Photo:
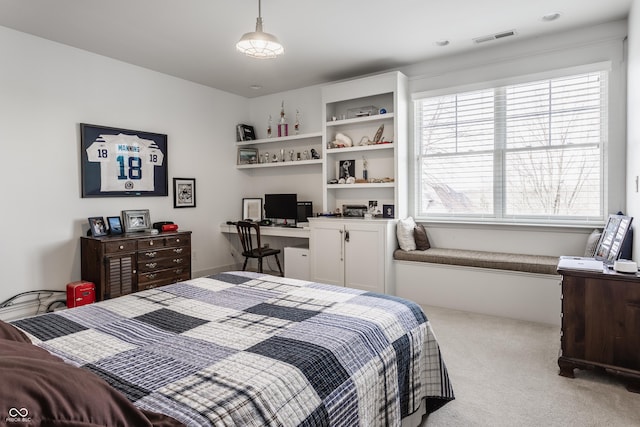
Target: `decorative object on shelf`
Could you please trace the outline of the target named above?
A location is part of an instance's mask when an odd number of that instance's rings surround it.
[[[195,178],[173,178],[174,204],[174,208],[181,208],[196,207],[196,182]]]
[[[81,155],[82,197],[145,196],[168,196],[167,158],[167,135],[116,128],[92,125],[82,123],[80,127],[81,141]]]
[[[368,203],[368,213],[374,216],[380,216],[382,213],[380,209],[379,208],[379,204],[377,200],[370,200]]]
[[[343,216],[348,217],[364,217],[364,215],[367,211],[367,206],[363,205],[343,205],[342,208]]]
[[[107,235],[107,228],[103,217],[89,217],[88,220],[90,228],[91,234],[94,237],[98,237]]]
[[[313,148],[311,150],[311,155],[312,159],[320,159],[320,156],[318,152]]]
[[[245,33],[236,45],[238,51],[250,57],[260,59],[269,59],[274,58],[284,53],[284,48],[277,38],[273,35],[263,31],[263,21],[261,15],[261,0],[258,0],[258,17],[256,23],[256,28],[255,32]]]
[[[284,149],[281,149],[280,152],[280,161],[283,162],[285,161],[285,153]]]
[[[295,135],[298,135],[299,133],[300,124],[299,119],[299,110],[296,110],[296,114],[295,118],[296,118],[294,125],[294,131]]]
[[[365,156],[362,156],[363,162],[363,179],[366,181],[368,178],[368,162]]]
[[[384,204],[383,207],[383,218],[386,218],[391,219],[395,218],[395,210],[394,205],[390,204]]]
[[[288,136],[288,125],[286,122],[284,107],[284,101],[282,101],[281,105],[280,120],[278,124],[278,137],[281,137]]]
[[[289,161],[294,161],[294,150],[290,149],[288,155],[289,153]]]
[[[307,160],[309,159],[309,155],[308,150],[304,150],[303,153],[303,160]]]
[[[148,231],[151,227],[149,209],[145,209],[143,210],[122,210],[122,216],[124,224],[124,229],[127,233],[131,232],[144,231]]]
[[[301,159],[301,153],[299,152],[297,152],[297,160],[300,161]]]
[[[239,165],[252,164],[256,164],[258,161],[258,150],[253,148],[238,148],[238,153],[237,164]]]
[[[374,106],[365,106],[363,107],[353,108],[347,109],[347,118],[352,119],[350,118],[365,117],[375,115],[378,113],[378,108]]]
[[[374,142],[370,140],[367,136],[363,136],[359,142],[358,145],[361,146],[371,145],[375,143]]]
[[[337,133],[334,140],[329,148],[342,148],[349,147],[353,146],[353,143],[350,137],[342,133]]]
[[[273,163],[278,162],[278,158],[276,154],[275,153],[272,155],[272,159],[271,162]]]
[[[263,163],[269,163],[270,159],[270,156],[268,152],[265,152],[263,156],[264,158]]]
[[[384,130],[384,124],[381,124],[376,132],[376,133],[373,140],[374,143],[380,143],[382,139],[382,135]]]
[[[384,108],[380,108],[378,112],[380,114],[386,114],[387,112],[388,111]]]
[[[236,128],[237,130],[237,135],[238,141],[251,141],[256,139],[255,131],[253,127],[253,126],[248,125],[244,124],[238,124]]]
[[[120,216],[114,216],[110,217],[107,217],[107,221],[109,226],[109,234],[114,235],[118,235],[123,233],[122,225]]]
[[[272,117],[270,114],[269,116],[267,130],[267,138],[271,138],[272,134]]]
[[[247,221],[254,221],[258,222],[262,220],[263,216],[263,198],[242,198],[242,218]]]

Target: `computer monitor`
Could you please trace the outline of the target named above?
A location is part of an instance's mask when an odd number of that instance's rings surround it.
[[[265,194],[265,202],[264,206],[265,214],[265,218],[272,220],[277,225],[291,225],[295,226],[298,215],[297,194]]]

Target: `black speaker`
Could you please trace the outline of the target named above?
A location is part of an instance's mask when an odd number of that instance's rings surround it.
[[[311,201],[297,201],[297,223],[304,222],[308,222],[308,218],[313,216],[313,209]]]

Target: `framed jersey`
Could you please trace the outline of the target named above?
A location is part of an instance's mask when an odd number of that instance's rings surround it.
[[[82,197],[139,196],[168,196],[167,135],[154,133],[85,124],[81,124]]]

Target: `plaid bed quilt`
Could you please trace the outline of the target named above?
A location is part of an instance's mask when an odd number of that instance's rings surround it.
[[[64,359],[68,363],[88,369],[103,378],[140,408],[163,413],[191,426],[398,426],[402,418],[416,411],[424,397],[431,412],[454,398],[437,342],[422,309],[412,302],[396,297],[298,280],[246,272],[229,272],[179,283],[89,305],[11,322],[29,335],[33,343]]]

